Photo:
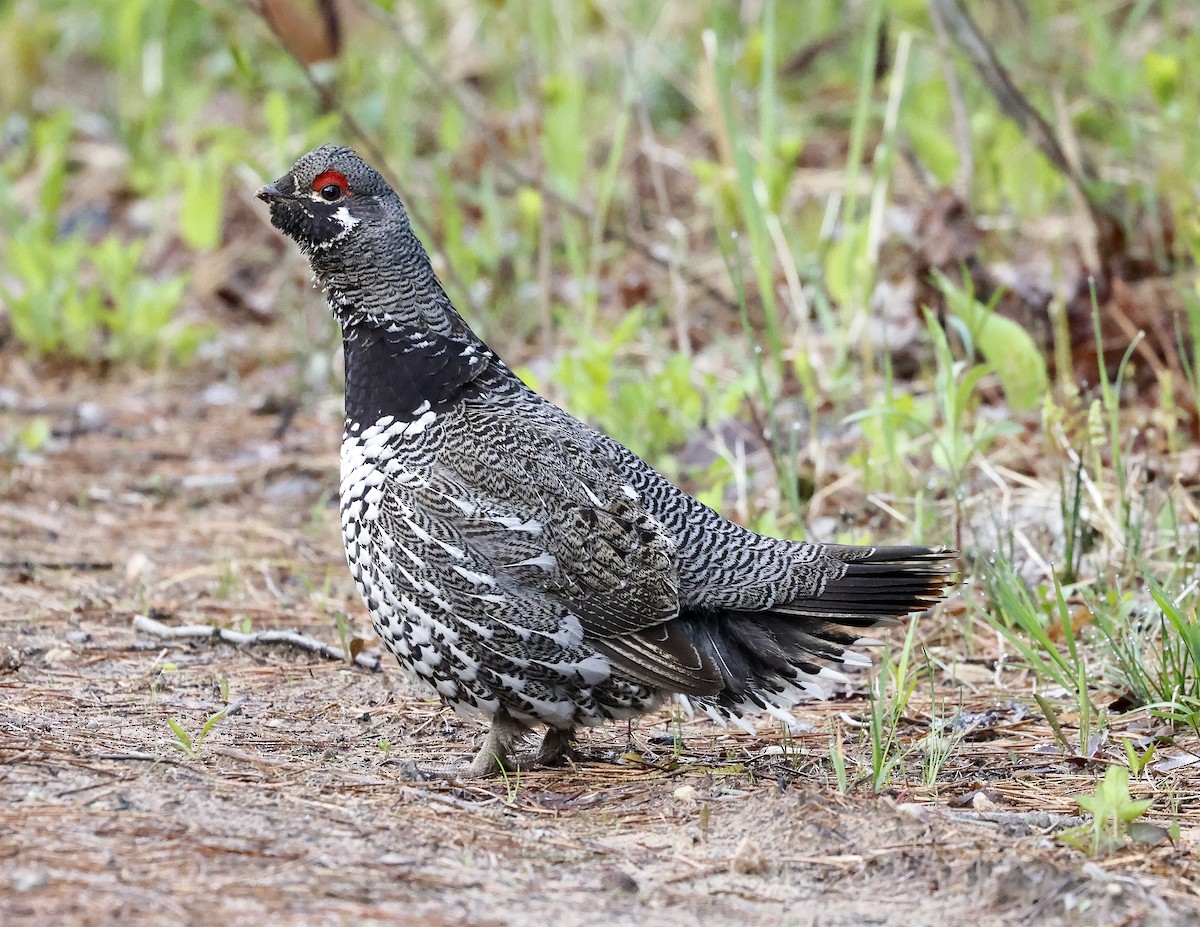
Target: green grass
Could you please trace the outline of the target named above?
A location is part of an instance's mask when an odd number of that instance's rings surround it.
[[[33,123],[27,150],[19,153],[30,159],[42,182],[31,211],[25,212],[0,188],[0,214],[6,218],[8,230],[0,289],[14,336],[32,355],[58,356],[84,362],[119,361],[139,363],[187,361],[208,333],[204,327],[178,322],[175,318],[189,280],[184,273],[155,277],[145,272],[143,242],[127,242],[114,235],[63,230],[60,216],[67,211],[66,190],[74,118],[68,111],[57,110]]]
[[[870,709],[869,718],[870,748],[870,782],[873,789],[878,791],[891,784],[896,772],[902,768],[905,752],[899,740],[901,723],[912,695],[918,683],[913,660],[918,621],[912,619],[898,654],[894,658],[889,647],[884,651],[879,669],[868,691]]]

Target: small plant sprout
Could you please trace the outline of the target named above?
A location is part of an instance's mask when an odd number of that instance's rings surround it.
[[[337,631],[346,663],[352,665],[359,653],[363,650],[365,643],[363,639],[353,635],[353,627],[349,618],[344,611],[336,611],[334,615]]]
[[[178,668],[176,664],[170,663],[157,664],[157,669],[152,677],[150,691],[150,704],[153,705],[156,701],[160,684],[166,679],[168,673],[176,671]]]
[[[964,725],[956,728],[955,721],[961,720],[962,714],[961,701],[957,712],[951,717],[947,717],[945,701],[938,699],[934,678],[934,672],[926,653],[927,679],[929,684],[931,703],[930,731],[918,744],[923,754],[922,767],[922,782],[936,793],[942,767],[953,754],[962,740],[967,729]]]
[[[842,794],[846,794],[849,790],[842,726],[835,720],[834,734],[831,738],[829,750],[830,760],[835,775],[838,791]]]
[[[672,716],[670,724],[672,743],[672,747],[674,760],[678,763],[681,757],[684,745],[683,728],[683,711],[676,706],[672,712]]]
[[[194,740],[180,722],[173,718],[166,721],[173,734],[174,738],[168,742],[170,746],[178,750],[190,759],[195,757],[199,752],[208,736],[217,723],[225,716],[229,709],[226,707],[212,714],[206,721],[199,734]]]
[[[1129,790],[1129,770],[1119,766],[1110,766],[1097,786],[1094,794],[1078,796],[1075,800],[1080,808],[1092,815],[1091,821],[1060,835],[1060,839],[1093,857],[1109,854],[1124,847],[1127,841],[1142,836],[1138,830],[1130,827],[1151,807],[1152,799],[1132,799]]]
[[[1132,777],[1141,777],[1156,754],[1156,745],[1152,742],[1140,754],[1133,741],[1126,737],[1122,739],[1123,747]]]
[[[917,619],[912,619],[898,657],[893,661],[890,650],[884,652],[879,671],[869,689],[872,774],[872,786],[877,792],[888,785],[896,768],[903,765],[905,751],[899,743],[898,728],[916,685],[916,673],[911,659],[916,638]]]
[[[1035,693],[1033,697],[1040,708],[1057,742],[1065,754],[1072,754],[1072,748],[1058,718],[1058,714],[1051,703],[1041,693]]]

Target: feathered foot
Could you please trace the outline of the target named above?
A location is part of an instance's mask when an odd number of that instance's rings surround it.
[[[514,754],[529,729],[502,710],[496,714],[481,746],[473,761],[469,765],[444,767],[422,767],[412,761],[401,764],[406,774],[417,780],[424,781],[443,779],[460,780],[494,778],[507,772],[524,771],[538,767],[557,766],[578,757],[573,748],[574,730],[548,729],[537,751]]]
[[[528,754],[520,758],[531,760],[530,766],[558,766],[568,761],[578,760],[578,755],[574,748],[575,731],[571,729],[562,730],[553,728],[549,728],[546,732],[538,749],[535,754]]]
[[[520,768],[520,764],[510,759],[528,731],[527,727],[514,720],[501,708],[494,717],[488,732],[473,761],[466,766],[423,767],[412,761],[401,764],[406,774],[419,781],[427,781],[443,779],[458,780],[491,778]]]

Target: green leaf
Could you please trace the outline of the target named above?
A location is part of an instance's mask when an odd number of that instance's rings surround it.
[[[1010,405],[1019,411],[1037,408],[1050,387],[1045,358],[1029,334],[1018,323],[997,314],[992,308],[981,303],[970,293],[959,287],[942,274],[936,274],[938,286],[946,297],[948,308],[965,326],[973,342],[997,374]]]
[[[167,724],[175,735],[176,740],[171,742],[171,745],[190,756],[194,751],[193,743],[191,737],[178,721],[174,719],[168,719]]]
[[[1149,51],[1142,60],[1143,70],[1152,92],[1160,104],[1165,106],[1173,100],[1178,93],[1182,68],[1179,58],[1173,55]]]
[[[213,169],[212,158],[208,157],[195,162],[183,162],[183,196],[180,217],[180,233],[185,243],[191,248],[202,251],[212,250],[220,243],[221,213],[224,197],[213,194],[222,188],[220,178]]]
[[[51,427],[48,419],[41,417],[36,417],[26,425],[18,431],[18,440],[21,446],[32,452],[36,452],[46,445],[51,436]]]
[[[227,707],[216,712],[207,720],[202,729],[200,735],[197,746],[203,742],[215,724],[221,720],[225,716],[229,709]]]
[[[1143,815],[1153,802],[1149,799],[1133,800],[1129,792],[1129,771],[1123,767],[1111,765],[1106,771],[1105,776],[1097,786],[1095,794],[1090,796],[1079,796],[1075,799],[1081,808],[1092,813],[1100,821],[1118,820],[1122,823],[1128,823]]]

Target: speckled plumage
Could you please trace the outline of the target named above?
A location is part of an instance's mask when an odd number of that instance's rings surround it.
[[[525,731],[542,723],[550,728],[538,760],[560,759],[576,727],[644,713],[674,695],[720,719],[766,710],[783,716],[798,699],[824,693],[842,665],[868,663],[850,649],[860,630],[934,603],[944,594],[954,554],[944,549],[844,547],[767,538],[734,524],[673,486],[635,454],[533,393],[474,335],[447,298],[395,192],[350,149],[322,147],[302,157],[285,177],[261,190],[275,225],[299,242],[343,330],[346,356],[346,422],[342,452],[341,513],[348,564],[379,635],[404,668],[457,709],[492,718],[492,729],[470,772],[487,775],[505,764]]]

